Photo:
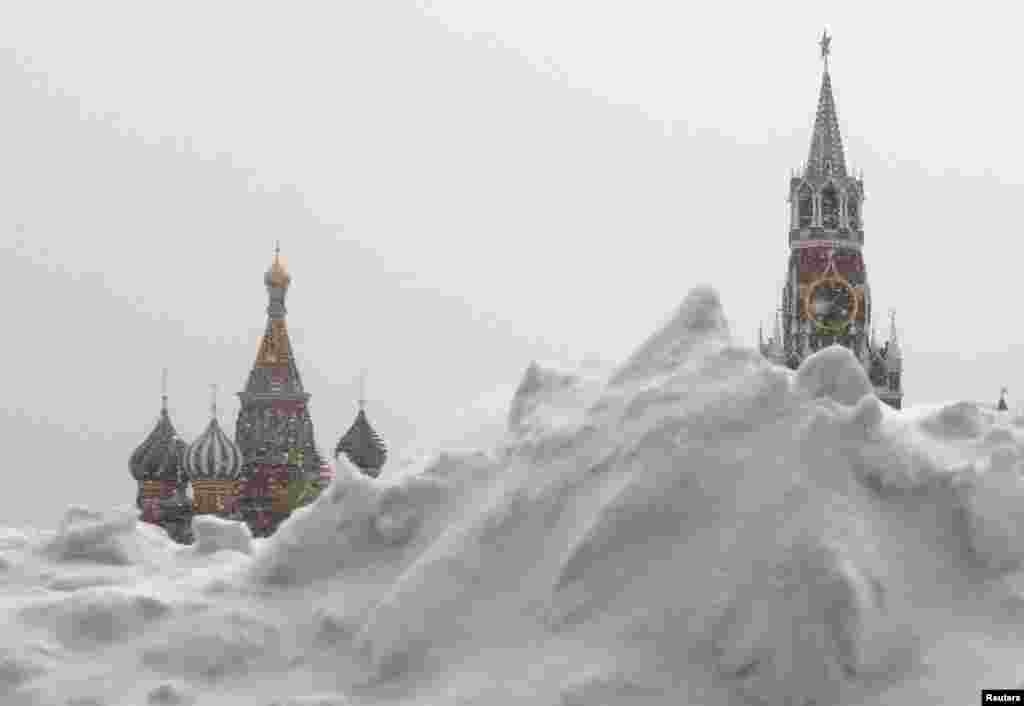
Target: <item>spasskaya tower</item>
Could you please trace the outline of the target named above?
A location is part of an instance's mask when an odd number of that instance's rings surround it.
[[[848,173],[839,127],[828,62],[831,38],[826,32],[820,42],[824,67],[808,157],[801,173],[792,175],[789,188],[790,220],[788,238],[790,253],[780,308],[776,312],[773,337],[760,343],[762,353],[774,362],[795,369],[806,356],[829,345],[839,344],[850,348],[865,367],[879,398],[897,409],[902,405],[902,354],[898,341],[894,315],[890,314],[889,341],[879,346],[873,331],[871,296],[863,255],[864,233],[862,209],[865,198],[863,178]]]

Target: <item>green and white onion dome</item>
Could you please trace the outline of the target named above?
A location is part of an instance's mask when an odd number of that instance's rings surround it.
[[[239,447],[222,429],[217,419],[216,408],[214,403],[212,417],[207,427],[197,439],[189,446],[185,456],[185,471],[190,481],[221,480],[226,481],[237,480],[240,476],[243,464],[243,456]]]

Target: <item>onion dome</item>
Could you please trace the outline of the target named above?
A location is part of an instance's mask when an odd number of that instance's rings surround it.
[[[191,481],[218,480],[234,481],[238,479],[242,471],[243,457],[240,448],[222,429],[218,422],[215,396],[211,408],[212,417],[209,424],[200,436],[188,447],[185,457],[185,471]]]
[[[179,436],[170,419],[167,406],[166,381],[166,369],[163,375],[163,385],[162,404],[159,418],[155,427],[131,455],[129,462],[131,472],[136,481],[180,481],[182,476],[182,465],[183,455],[187,445]]]
[[[343,453],[350,461],[368,475],[375,477],[379,475],[380,469],[386,461],[387,455],[386,446],[370,424],[361,403],[359,411],[352,425],[340,439],[335,450],[335,459]]]
[[[291,280],[290,276],[280,260],[279,254],[280,248],[278,244],[275,250],[275,257],[271,267],[267,270],[264,280],[267,287],[280,288],[287,288]]]

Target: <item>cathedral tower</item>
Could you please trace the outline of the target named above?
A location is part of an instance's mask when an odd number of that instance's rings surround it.
[[[324,464],[315,446],[314,431],[308,408],[310,394],[304,391],[293,355],[286,325],[285,297],[292,279],[281,262],[278,248],[273,262],[263,278],[269,296],[266,329],[245,389],[239,396],[241,406],[236,423],[236,441],[243,455],[241,512],[256,536],[268,536],[288,516],[301,497],[309,498],[309,491],[319,488],[321,468]]]
[[[774,337],[761,345],[762,354],[776,362],[795,369],[806,356],[829,345],[838,344],[850,348],[865,367],[880,399],[896,408],[902,405],[902,355],[897,338],[894,318],[891,318],[890,341],[882,347],[877,346],[873,338],[871,296],[863,256],[864,236],[862,209],[865,198],[863,179],[848,172],[838,121],[828,64],[831,38],[825,32],[820,43],[824,67],[808,157],[801,173],[791,176],[789,188],[790,220],[788,237],[790,253]]]

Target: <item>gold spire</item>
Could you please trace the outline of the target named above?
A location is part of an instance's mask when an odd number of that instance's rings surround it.
[[[211,415],[213,419],[217,419],[217,385],[212,383],[211,388]]]
[[[276,242],[274,260],[265,277],[266,286],[283,288],[288,286],[291,278],[280,259],[280,241]]]
[[[162,412],[167,412],[167,398],[168,400],[167,390],[168,370],[166,367],[162,370],[161,381],[161,396],[162,404],[161,408]]]
[[[359,397],[358,402],[360,411],[364,409],[366,400],[365,395],[366,369],[365,368],[361,371],[360,378]]]

